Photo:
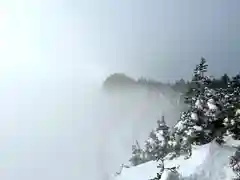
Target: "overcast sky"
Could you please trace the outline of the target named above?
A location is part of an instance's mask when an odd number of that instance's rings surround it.
[[[239,10],[240,4],[239,0],[204,0],[200,1],[184,0],[169,1],[155,0],[148,1],[144,0],[62,0],[0,0],[1,28],[0,32],[1,44],[0,54],[1,64],[1,73],[20,72],[32,72],[40,74],[44,72],[55,73],[69,73],[75,77],[80,76],[102,77],[113,72],[124,72],[135,77],[144,76],[167,80],[173,78],[190,76],[192,69],[203,55],[209,62],[212,73],[218,75],[224,72],[235,73],[239,70],[240,42],[240,14]]]

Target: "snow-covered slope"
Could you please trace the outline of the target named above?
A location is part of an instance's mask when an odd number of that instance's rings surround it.
[[[234,174],[229,166],[229,158],[236,150],[228,145],[220,146],[214,142],[198,147],[194,147],[193,153],[191,158],[186,160],[182,156],[173,160],[166,161],[165,166],[170,167],[181,165],[178,171],[182,176],[184,178],[191,177],[197,180],[231,180]],[[134,167],[127,169],[123,169],[121,175],[115,177],[114,180],[147,180],[150,178],[156,177],[156,174],[158,171],[157,167],[158,163],[156,162],[149,162],[144,164]],[[163,178],[162,175],[162,179],[166,180],[166,172]]]
[[[155,177],[157,172],[158,172],[158,168],[157,167],[158,163],[153,161],[151,161],[134,167],[132,167],[128,169],[123,169],[121,175],[115,177],[114,180],[147,180]]]
[[[235,149],[231,147],[227,146],[219,146],[218,144],[214,143],[212,143],[209,149],[209,154],[202,165],[199,167],[198,172],[200,172],[201,175],[207,179],[215,180],[226,179],[232,179],[231,177],[234,175],[230,167],[229,166],[229,158],[235,151]]]

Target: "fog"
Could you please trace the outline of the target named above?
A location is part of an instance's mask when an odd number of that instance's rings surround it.
[[[166,101],[157,94],[152,97],[143,89],[112,95],[102,91],[102,82],[110,73],[119,69],[111,69],[110,62],[99,61],[104,57],[99,57],[101,49],[95,48],[89,33],[89,26],[85,30],[78,27],[72,15],[62,10],[67,8],[63,2],[49,1],[29,1],[1,1],[1,23],[2,27],[0,31],[1,42],[0,55],[1,62],[0,93],[0,178],[6,180],[22,179],[27,180],[53,179],[64,180],[86,179],[95,180],[104,178],[107,174],[116,172],[120,164],[127,162],[131,154],[131,146],[135,140],[143,141],[154,126],[156,121],[161,115],[162,107],[167,108]],[[86,33],[82,36],[78,36],[78,29],[80,34]]]
[[[131,155],[131,146],[136,139],[142,142],[148,135],[151,129],[155,127],[156,120],[161,117],[163,110],[170,121],[172,114],[168,112],[171,108],[174,113],[174,108],[160,94],[148,92],[146,89],[142,89],[114,94],[107,93],[97,84],[81,84],[82,79],[74,80],[74,77],[63,78],[62,76],[56,77],[40,78],[33,74],[31,77],[20,76],[1,84],[1,111],[0,139],[1,143],[0,154],[1,178],[6,180],[19,179],[81,179],[85,178],[90,179],[101,179],[108,173],[114,173],[122,163],[127,163]]]

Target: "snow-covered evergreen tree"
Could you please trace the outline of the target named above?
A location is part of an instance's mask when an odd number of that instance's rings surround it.
[[[233,103],[236,98],[233,98],[235,90],[231,84],[227,89],[215,89],[209,88],[212,82],[211,78],[205,75],[207,71],[207,67],[206,60],[202,57],[200,64],[195,67],[193,78],[189,92],[187,93],[186,102],[189,106],[189,110],[182,113],[180,119],[177,123],[174,128],[174,136],[177,143],[181,148],[180,149],[184,151],[188,151],[191,156],[191,145],[195,144],[199,145],[208,143],[215,139],[220,143],[222,143],[223,139],[222,137],[227,130],[227,129],[231,132],[235,131],[236,127],[236,124],[230,123],[224,125],[224,120],[227,122],[225,118],[231,117],[231,121],[235,121],[232,115],[234,114],[234,108],[236,111],[236,104]],[[240,101],[237,100],[239,104]]]
[[[191,145],[195,144],[200,145],[208,143],[214,140],[220,144],[224,143],[223,136],[231,136],[235,139],[240,139],[240,74],[232,78],[227,80],[228,86],[221,88],[211,88],[212,82],[211,78],[205,75],[207,71],[207,67],[205,59],[202,59],[200,64],[196,66],[196,68],[194,71],[194,75],[189,92],[187,93],[186,102],[189,106],[189,110],[182,113],[180,119],[174,127],[173,138],[176,143],[176,147],[175,151],[180,150],[179,154],[182,152],[188,152],[188,158],[191,154]],[[239,162],[237,152],[231,159],[231,164],[235,173],[236,171],[239,179],[239,169],[236,168]]]
[[[219,110],[216,101],[216,93],[213,89],[209,89],[207,85],[211,84],[211,79],[207,76],[205,76],[208,67],[204,58],[202,58],[200,64],[196,66],[192,82],[192,86],[190,89],[191,95],[186,97],[186,102],[189,106],[189,110],[181,115],[179,122],[177,123],[175,127],[177,135],[181,136],[178,143],[189,144],[187,143],[194,144],[204,144],[210,142],[214,137],[212,133],[215,133],[214,129],[213,122],[218,120]]]
[[[169,150],[168,147],[168,142],[170,137],[169,128],[166,124],[165,120],[163,115],[160,121],[159,119],[157,122],[157,128],[153,131],[150,133],[149,137],[145,143],[145,148],[144,150],[149,160],[157,160],[161,158],[162,158],[167,155]]]
[[[136,141],[136,145],[132,145],[132,156],[129,161],[130,161],[133,166],[136,166],[143,163],[147,161],[145,158],[144,152],[140,147],[138,141]]]
[[[233,179],[236,180],[240,180],[240,148],[238,148],[234,155],[230,158],[230,165],[233,171],[236,175],[237,176]]]
[[[170,143],[172,137],[170,131],[170,130],[165,121],[164,116],[162,116],[161,120],[158,120],[157,123],[157,129],[156,127],[155,131],[152,131],[149,138],[149,142],[152,142],[151,147],[154,147],[151,149],[152,157],[159,162],[159,167],[158,165],[159,171],[160,172],[156,174],[158,175],[152,180],[160,180],[163,174],[166,170],[172,171],[172,173],[177,174],[176,167],[170,168],[168,169],[164,167],[164,165],[165,157],[171,152],[175,152],[175,149],[173,148],[175,144],[174,142]]]
[[[210,142],[214,140],[220,144],[224,143],[224,136],[231,136],[235,139],[240,140],[240,73],[234,77],[230,78],[226,75],[222,77],[223,81],[223,87],[219,82],[218,85],[214,79],[206,75],[208,66],[205,59],[202,57],[200,64],[196,66],[192,80],[189,84],[190,85],[189,90],[186,94],[186,99],[185,103],[188,105],[188,109],[184,112],[182,112],[179,119],[171,131],[171,133],[165,122],[164,117],[157,122],[157,128],[151,132],[149,137],[145,144],[144,153],[145,160],[156,160],[160,161],[159,169],[160,170],[155,179],[158,180],[160,179],[165,169],[164,166],[164,158],[171,153],[173,158],[182,154],[187,154],[186,158],[190,157],[192,153],[192,145],[202,145]],[[237,176],[236,180],[240,180],[240,149],[238,149],[236,153],[231,158],[230,165]],[[133,150],[134,158],[139,159],[140,150],[135,153]]]
[[[154,147],[155,149],[154,142],[152,139],[148,138],[149,139],[145,141],[144,147],[144,151],[145,157],[148,161],[152,160],[156,160],[155,159],[153,152]]]
[[[155,131],[157,138],[157,145],[154,151],[156,159],[158,160],[163,158],[164,157],[169,153],[168,142],[170,138],[170,135],[169,128],[166,124],[164,117],[163,115],[160,121],[159,119],[157,122],[157,126],[158,125]]]
[[[206,60],[202,57],[200,64],[196,66],[190,88],[188,92],[186,98],[186,104],[188,104],[189,108],[187,111],[181,113],[180,118],[174,127],[173,131],[169,137],[168,142],[168,152],[171,152],[175,154],[175,156],[179,155],[183,153],[187,153],[186,159],[190,157],[192,152],[192,145],[200,145],[208,143],[214,140],[220,144],[224,143],[223,136],[226,135],[230,135],[236,139],[240,139],[240,74],[227,81],[229,86],[221,88],[213,88],[212,84],[213,80],[208,76],[206,76],[207,68]],[[160,155],[159,158],[163,158]]]
[[[151,159],[151,160],[155,160],[155,153],[154,155],[155,150],[157,147],[159,142],[155,131],[154,130],[152,131],[151,132],[148,138],[145,143],[145,151]]]

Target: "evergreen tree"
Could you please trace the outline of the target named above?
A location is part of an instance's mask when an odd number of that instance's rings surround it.
[[[239,147],[233,156],[231,156],[230,161],[230,165],[233,171],[236,175],[237,176],[233,179],[236,180],[240,180],[240,149]]]
[[[145,153],[146,153],[149,160],[157,160],[163,157],[167,154],[168,154],[169,149],[168,148],[168,142],[170,137],[169,128],[166,124],[165,119],[164,121],[164,116],[162,116],[162,119],[157,121],[157,128],[153,131],[150,134],[148,139],[145,143]]]
[[[150,137],[151,142],[155,142],[151,146],[155,148],[152,148],[152,155],[159,163],[159,167],[158,165],[159,171],[159,173],[157,173],[157,177],[156,177],[151,180],[160,180],[165,170],[170,170],[175,172],[176,174],[176,167],[170,168],[165,168],[164,166],[164,162],[165,158],[169,153],[173,151],[173,147],[174,143],[169,143],[171,136],[169,128],[166,124],[164,117],[163,115],[160,121],[159,119],[157,122],[157,129],[156,127],[155,131],[151,132]]]
[[[158,125],[156,129],[157,143],[158,143],[154,152],[155,152],[156,159],[158,160],[162,158],[168,154],[169,153],[168,142],[170,138],[170,135],[169,128],[166,124],[164,117],[163,115],[160,121],[159,119],[157,122],[157,126]]]
[[[182,154],[187,154],[186,158],[190,157],[192,153],[192,145],[200,145],[208,143],[214,140],[220,144],[224,143],[224,135],[231,136],[235,139],[240,140],[240,73],[230,79],[226,73],[219,79],[215,79],[206,75],[208,66],[205,59],[201,57],[201,61],[194,70],[194,74],[191,82],[187,83],[189,89],[186,93],[185,103],[189,106],[186,111],[182,112],[178,121],[170,132],[169,128],[166,124],[163,115],[162,119],[157,121],[157,128],[151,132],[148,139],[145,143],[144,153],[143,154],[139,146],[133,146],[133,164],[138,164],[139,162],[143,162],[143,157],[148,160],[155,160],[160,161],[159,168],[160,170],[155,180],[160,180],[162,174],[166,168],[164,168],[164,159],[171,153],[173,158]],[[240,180],[240,149],[238,149],[236,153],[230,158],[230,165],[237,176],[236,180]]]
[[[155,160],[155,156],[154,158],[152,151],[153,149],[151,144],[147,139],[145,142],[144,149],[144,153],[146,161],[148,161]]]
[[[133,145],[132,146],[132,156],[130,160],[129,160],[133,166],[136,166],[142,163],[141,154],[141,150],[138,145],[138,143],[136,140],[136,146],[135,144]]]
[[[144,154],[142,149],[140,147],[138,142],[136,140],[136,145],[132,145],[132,156],[130,160],[129,160],[133,166],[136,166],[145,162],[144,158]]]
[[[235,76],[231,79],[226,75],[223,76],[222,81],[228,84],[220,86],[223,88],[216,88],[215,84],[213,87],[213,80],[204,74],[207,72],[207,67],[205,59],[201,59],[201,63],[195,67],[192,83],[186,98],[186,102],[189,106],[189,110],[182,113],[180,119],[177,123],[174,128],[173,138],[176,142],[175,151],[184,152],[189,152],[187,157],[191,157],[191,144],[197,144],[199,145],[208,143],[214,140],[220,144],[224,143],[223,136],[227,135],[231,135],[235,139],[240,139],[240,75]],[[238,166],[240,163],[240,153],[236,151],[236,153],[231,159],[231,165],[233,169],[236,173],[239,179],[240,172],[240,168]]]
[[[206,64],[206,60],[202,57],[200,64],[196,66],[192,82],[192,86],[190,89],[190,93],[186,98],[186,102],[189,106],[189,110],[182,113],[180,119],[177,123],[174,128],[174,136],[177,142],[177,144],[183,152],[188,152],[188,156],[192,155],[191,154],[191,144],[205,144],[210,142],[217,137],[220,137],[222,134],[222,129],[224,128],[223,123],[223,115],[220,110],[222,107],[222,103],[219,101],[221,100],[218,91],[209,88],[212,82],[211,78],[205,75],[208,65]]]
[[[156,149],[158,145],[158,141],[155,131],[151,131],[149,136],[147,140],[145,141],[144,150],[145,157],[147,161],[152,160],[156,160],[155,149]]]
[[[222,87],[220,88],[227,88],[230,81],[230,80],[229,76],[225,73],[221,78],[222,83]]]

